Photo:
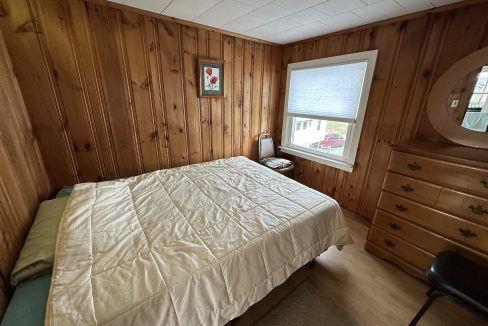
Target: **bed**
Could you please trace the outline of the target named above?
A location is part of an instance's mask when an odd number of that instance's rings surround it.
[[[236,157],[205,163],[158,171],[122,180],[75,185],[60,223],[44,325],[126,325],[130,324],[153,325],[221,325],[240,315],[274,288],[285,281],[293,272],[333,245],[344,245],[352,242],[348,229],[339,206],[333,199],[270,170],[244,157]]]

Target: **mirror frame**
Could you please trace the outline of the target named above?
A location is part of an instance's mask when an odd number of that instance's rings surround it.
[[[432,87],[428,100],[427,115],[432,125],[439,134],[452,141],[459,144],[471,147],[482,148],[488,149],[488,132],[479,132],[464,128],[457,124],[450,118],[446,106],[448,97],[457,80],[472,71],[482,66],[488,65],[488,46],[467,55],[450,67],[447,71],[442,74]]]

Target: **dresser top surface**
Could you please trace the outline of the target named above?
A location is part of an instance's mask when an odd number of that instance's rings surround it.
[[[472,148],[464,146],[438,143],[416,140],[409,140],[393,146],[394,150],[400,151],[432,158],[476,167],[488,169],[488,150],[484,149]]]

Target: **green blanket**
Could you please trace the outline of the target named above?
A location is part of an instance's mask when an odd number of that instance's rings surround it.
[[[36,278],[21,282],[16,288],[5,314],[0,324],[0,326],[40,326],[44,325],[45,310],[49,292],[51,279],[51,273],[49,273]],[[70,195],[72,187],[65,187],[59,191],[56,198],[64,197]]]
[[[16,289],[5,314],[0,326],[41,326],[44,324],[45,310],[48,297],[51,279],[51,274],[48,274],[23,282],[22,281]]]

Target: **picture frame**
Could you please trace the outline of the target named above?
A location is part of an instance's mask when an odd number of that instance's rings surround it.
[[[199,58],[198,61],[199,78],[198,82],[199,88],[199,97],[205,98],[214,97],[224,97],[224,60],[205,58]]]

